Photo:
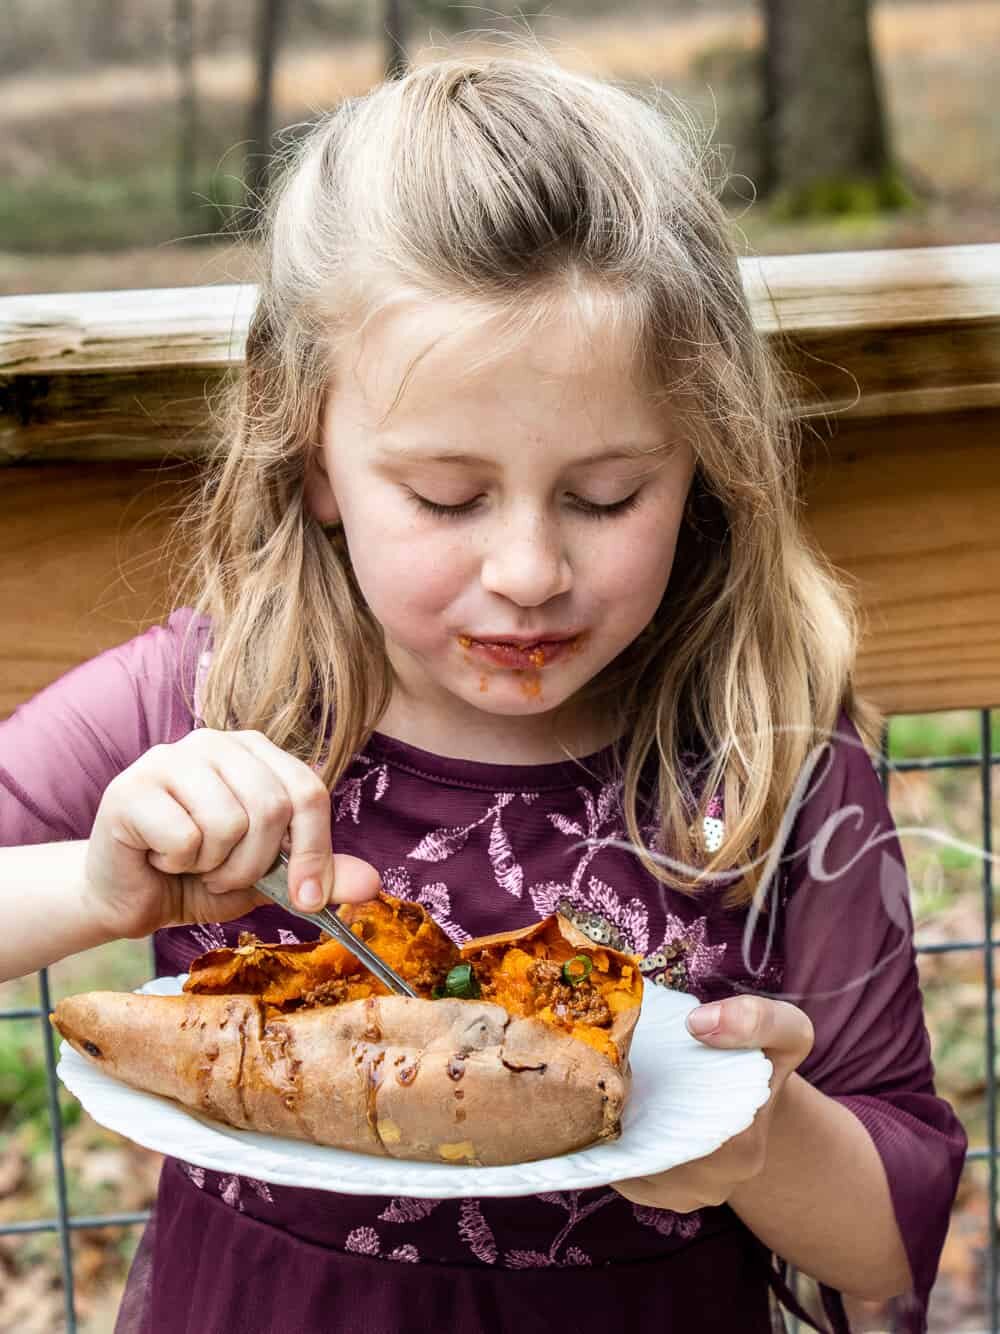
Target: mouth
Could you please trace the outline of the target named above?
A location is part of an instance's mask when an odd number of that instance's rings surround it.
[[[498,665],[522,669],[528,667],[541,668],[577,649],[582,638],[582,632],[575,635],[528,640],[508,639],[480,639],[467,635],[458,636],[461,647],[467,652]]]

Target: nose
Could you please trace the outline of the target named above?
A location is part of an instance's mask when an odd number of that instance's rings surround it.
[[[481,569],[481,581],[484,588],[522,606],[537,606],[568,590],[572,584],[572,569],[559,525],[535,511],[497,524],[491,536]]]

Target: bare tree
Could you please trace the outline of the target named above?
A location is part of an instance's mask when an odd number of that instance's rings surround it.
[[[850,201],[867,191],[875,206],[884,207],[898,200],[885,113],[870,29],[870,0],[761,0],[765,31],[764,84],[764,120],[765,142],[762,193],[780,193],[793,209],[821,212],[826,208],[850,207]]]
[[[273,83],[281,33],[286,11],[286,0],[258,0],[255,40],[256,70],[255,94],[251,108],[248,126],[245,179],[245,200],[248,210],[254,210],[266,190],[270,166],[273,125]]]
[[[195,46],[193,0],[174,0],[174,46],[179,88],[177,115],[176,204],[178,215],[182,220],[190,209],[195,187],[198,124],[197,119],[197,93],[194,62]]]
[[[89,49],[91,57],[96,61],[104,62],[123,58],[126,53],[126,44],[123,29],[125,15],[122,0],[101,0],[94,10],[90,32]]]

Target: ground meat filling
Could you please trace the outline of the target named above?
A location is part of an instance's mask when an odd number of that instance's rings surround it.
[[[399,921],[413,933],[417,932],[424,924],[426,920],[426,915],[421,906],[407,902],[399,904],[396,915]]]
[[[414,989],[422,995],[430,996],[433,989],[437,986],[443,986],[448,972],[438,964],[425,960],[415,965],[411,964],[406,971],[406,979]]]
[[[601,1027],[611,1026],[612,1013],[596,985],[588,979],[574,985],[566,983],[562,977],[562,968],[559,963],[539,959],[527,971],[528,979],[536,989],[538,1010],[550,1005],[554,1015],[580,1023]]]
[[[296,1002],[296,1008],[311,1008],[321,1006],[336,1005],[344,1002],[347,998],[349,985],[353,979],[349,977],[336,977],[324,981],[307,991]]]

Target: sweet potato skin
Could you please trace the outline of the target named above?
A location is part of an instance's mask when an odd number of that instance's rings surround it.
[[[469,941],[459,950],[422,907],[383,893],[362,905],[342,905],[338,914],[417,988],[420,999],[392,995],[349,952],[329,937],[310,945],[265,945],[248,935],[238,947],[213,950],[194,961],[182,996],[174,997],[95,992],[60,1001],[52,1020],[77,1051],[127,1083],[172,1098],[205,1115],[232,1125],[377,1155],[489,1166],[555,1156],[617,1136],[630,1080],[628,1054],[641,1003],[642,979],[634,958],[597,945],[559,914],[524,928]],[[477,999],[428,999],[458,961],[470,962],[482,993]],[[562,964],[580,951],[590,956],[593,981],[576,990],[559,977]]]
[[[382,995],[283,1015],[251,995],[185,995],[170,997],[96,991],[60,1000],[52,1017],[55,1027],[78,1052],[129,1084],[174,1099],[196,1111],[232,1125],[381,1156],[487,1166],[525,1162],[562,1154],[617,1136],[630,1077],[626,1058],[616,1064],[602,1053],[534,1018],[511,1017],[502,1006],[474,1000],[445,999],[432,1001]],[[615,1020],[626,1051],[639,1006]]]

